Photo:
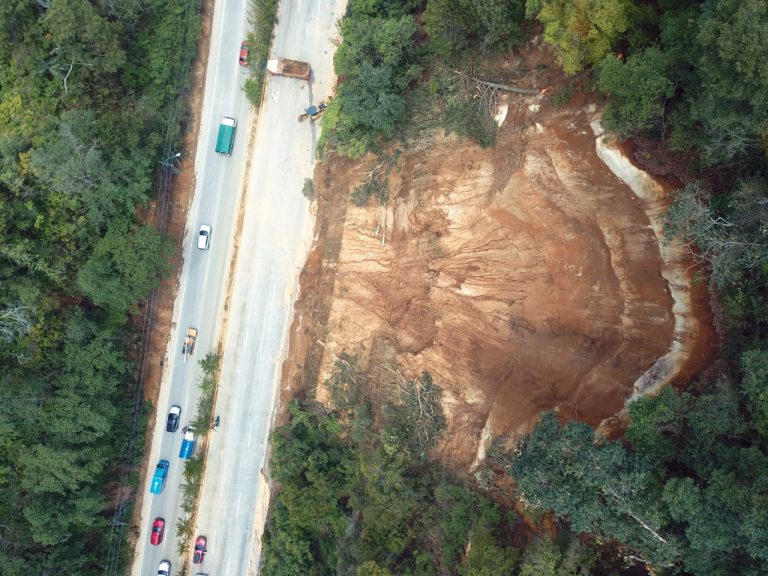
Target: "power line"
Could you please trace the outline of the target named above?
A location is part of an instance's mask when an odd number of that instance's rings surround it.
[[[138,434],[138,423],[143,405],[143,377],[148,350],[149,339],[155,318],[156,289],[153,289],[148,298],[143,320],[134,383],[133,403],[128,433],[128,441],[125,452],[117,494],[118,499],[113,518],[109,524],[110,532],[107,555],[105,563],[105,576],[115,576],[120,568],[120,554],[124,542],[125,516],[132,503],[124,489],[135,466],[134,460],[138,444],[142,439]],[[168,159],[161,163],[161,168],[156,205],[155,226],[158,231],[165,233],[170,203],[170,193],[174,174],[178,174],[178,170],[168,161],[176,158],[181,154],[172,152],[176,147],[184,105],[181,97],[191,62],[180,62],[175,85],[178,96],[169,104],[168,122],[163,147],[163,158]],[[190,24],[193,17],[200,12],[200,0],[189,0],[186,9],[187,18],[183,45],[185,50],[190,42],[193,28]]]

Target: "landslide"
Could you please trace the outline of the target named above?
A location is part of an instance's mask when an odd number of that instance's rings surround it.
[[[301,277],[301,296],[297,303],[289,354],[283,368],[284,397],[321,385],[341,352],[355,354],[370,370],[413,378],[426,369],[442,389],[448,430],[433,454],[457,470],[466,470],[481,459],[491,436],[516,436],[530,431],[542,410],[556,409],[563,419],[574,418],[596,425],[620,412],[638,382],[666,382],[691,369],[691,353],[700,349],[706,331],[700,328],[690,295],[694,289],[688,262],[665,262],[658,235],[664,188],[657,199],[639,197],[606,166],[597,153],[592,123],[598,111],[584,95],[575,97],[566,105],[554,105],[551,98],[510,95],[495,147],[487,149],[439,131],[400,152],[389,150],[388,197],[386,204],[354,207],[349,195],[388,160],[370,156],[357,163],[335,157],[317,166],[314,181],[317,198],[316,242]],[[528,61],[528,70],[545,69]]]

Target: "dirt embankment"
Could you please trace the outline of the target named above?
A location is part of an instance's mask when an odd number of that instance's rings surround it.
[[[530,431],[541,411],[555,408],[563,416],[597,425],[621,410],[637,384],[647,387],[693,371],[706,353],[708,333],[696,316],[707,314],[694,301],[688,262],[664,260],[669,254],[660,249],[658,215],[665,199],[637,196],[597,155],[595,134],[590,126],[597,110],[582,97],[557,108],[545,97],[512,96],[494,149],[485,149],[442,133],[401,155],[389,179],[390,199],[385,206],[357,208],[349,204],[349,194],[371,168],[371,157],[357,164],[336,160],[317,167],[315,184],[319,193],[317,242],[304,271],[288,359],[283,370],[288,395],[311,382],[322,382],[339,352],[357,353],[365,365],[392,365],[411,377],[427,369],[441,388],[449,428],[435,454],[456,469],[465,470],[483,456],[489,437],[501,434],[514,436]]]

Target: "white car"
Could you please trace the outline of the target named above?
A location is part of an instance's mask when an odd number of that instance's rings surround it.
[[[169,561],[165,560],[159,564],[158,571],[158,576],[170,576],[171,567],[171,563]]]
[[[212,228],[208,225],[202,225],[200,228],[197,245],[197,248],[201,250],[206,250],[209,245]]]

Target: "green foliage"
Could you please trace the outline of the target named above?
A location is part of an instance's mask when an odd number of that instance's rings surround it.
[[[413,41],[419,26],[412,16],[394,11],[399,16],[387,16],[389,3],[352,3],[340,26],[344,40],[334,56],[334,66],[337,74],[344,79],[322,119],[324,132],[329,132],[329,142],[338,152],[351,158],[358,158],[383,138],[392,138],[405,107],[404,91],[421,72],[418,55]],[[376,15],[370,13],[376,7],[384,12]]]
[[[695,392],[681,392],[670,387],[654,398],[643,397],[629,405],[630,423],[624,435],[632,450],[596,437],[586,425],[569,423],[561,427],[552,415],[544,415],[531,436],[525,439],[512,466],[521,496],[531,505],[567,517],[576,532],[596,531],[657,566],[681,569],[693,576],[764,573],[768,567],[765,503],[768,499],[768,462],[759,405],[752,404],[765,389],[765,364],[762,353],[754,352],[744,355],[742,399],[724,373],[712,384]],[[521,568],[521,573],[574,574],[551,570],[558,554],[548,543],[543,551],[529,547],[522,565],[528,564],[528,555],[538,556],[536,572]],[[757,415],[755,424],[748,421],[749,415]],[[746,400],[746,414],[741,400]]]
[[[430,374],[424,371],[419,379],[408,380],[401,386],[398,403],[387,406],[383,414],[387,437],[385,448],[393,444],[400,450],[405,450],[413,460],[425,460],[429,450],[436,445],[445,427],[445,419],[440,402],[443,391],[435,385]]]
[[[514,517],[502,513],[492,502],[410,451],[409,440],[394,434],[388,426],[392,421],[374,404],[383,392],[360,367],[356,357],[342,354],[327,382],[337,413],[333,415],[314,403],[290,403],[291,422],[275,430],[272,440],[272,474],[280,489],[272,506],[264,540],[265,571],[271,574],[338,574],[342,575],[429,574],[497,574],[514,566],[519,555],[505,536],[514,524]],[[431,379],[426,373],[419,382],[409,382],[404,395],[420,393],[428,411],[439,407]],[[478,544],[468,573],[459,567],[469,540]],[[410,406],[401,415],[420,418]],[[423,428],[423,421],[414,426],[414,435]]]
[[[42,2],[10,0],[0,3],[0,213],[3,241],[0,247],[0,363],[5,403],[0,419],[0,505],[3,526],[0,559],[3,575],[58,573],[86,575],[103,573],[115,488],[132,412],[134,338],[124,320],[166,269],[167,244],[153,229],[136,224],[137,211],[149,200],[160,149],[178,133],[178,94],[184,89],[190,60],[196,54],[199,0],[143,0],[139,2],[92,2],[85,0]]]
[[[527,547],[520,567],[519,576],[577,576],[591,574],[595,564],[595,559],[592,553],[577,539],[570,540],[564,550],[555,542],[547,538],[539,538]]]
[[[565,71],[569,73],[577,72],[586,66],[598,64],[620,41],[632,27],[638,27],[643,20],[648,18],[648,12],[640,9],[630,0],[542,0],[540,9],[537,16],[544,26],[544,39],[558,48],[560,61]]]
[[[693,120],[701,123],[703,130],[701,145],[705,155],[710,162],[725,162],[744,156],[765,144],[763,139],[768,131],[768,108],[764,105],[768,98],[768,77],[765,73],[765,64],[768,59],[768,5],[762,0],[711,0],[704,3],[698,22],[698,31],[692,51],[694,64],[700,77],[700,86],[691,102],[690,114]]]
[[[312,178],[306,178],[303,185],[302,190],[302,195],[310,201],[314,201],[316,197],[316,192]]]
[[[515,569],[518,563],[520,555],[519,551],[513,547],[500,546],[491,532],[482,528],[471,536],[471,547],[467,555],[465,564],[461,565],[460,572],[461,576],[505,576],[516,573]]]
[[[746,399],[748,411],[751,416],[751,425],[762,437],[768,437],[768,350],[749,350],[742,355],[741,362],[745,374],[742,391]]]
[[[682,241],[690,250],[693,256],[704,261],[711,270],[713,283],[720,288],[742,284],[752,276],[763,284],[768,277],[768,226],[768,206],[765,202],[768,186],[765,181],[752,180],[738,183],[725,200],[713,198],[711,194],[697,185],[690,184],[676,192],[673,206],[668,210],[667,221],[668,233]]]
[[[414,11],[423,5],[424,0],[349,0],[348,5],[348,12],[354,14],[359,14],[369,16],[385,15],[392,18],[397,18]]]
[[[675,94],[675,84],[670,78],[672,67],[668,54],[656,47],[650,47],[644,51],[627,57],[626,64],[611,56],[606,57],[600,68],[598,85],[600,90],[611,94],[612,99],[603,116],[607,127],[616,131],[622,136],[628,137],[643,131],[664,129],[665,123],[664,119],[667,101]]]
[[[253,30],[248,34],[249,56],[249,76],[242,87],[251,105],[257,106],[261,105],[261,99],[266,77],[266,64],[269,54],[278,8],[278,0],[251,0],[251,11],[250,18]]]
[[[451,58],[466,52],[471,47],[500,52],[510,50],[521,40],[522,33],[520,27],[524,17],[525,4],[524,0],[487,0],[483,2],[477,2],[470,0],[429,0],[424,14],[424,29],[430,37],[431,49],[438,57]]]
[[[444,117],[444,124],[447,133],[456,132],[459,136],[471,138],[483,147],[492,147],[495,143],[498,130],[498,126],[485,108],[485,104],[479,99],[473,98],[470,93],[460,93],[448,99]]]
[[[518,495],[531,507],[554,511],[558,515],[568,519],[573,530],[578,533],[596,533],[628,544],[644,558],[662,565],[675,561],[679,555],[679,548],[673,537],[661,532],[668,521],[666,510],[658,503],[658,495],[654,490],[653,471],[646,460],[639,455],[627,452],[619,443],[596,442],[591,428],[584,424],[571,422],[561,427],[554,415],[548,412],[543,416],[532,434],[521,443],[520,451],[512,465],[511,471],[517,482]]]
[[[157,286],[161,277],[169,271],[170,244],[151,226],[131,226],[125,221],[118,221],[110,228],[105,236],[97,243],[92,255],[84,265],[78,276],[78,283],[83,291],[95,304],[106,307],[109,313],[122,321],[138,300],[147,296],[152,288]]]
[[[190,423],[195,428],[197,436],[205,436],[209,433],[211,424],[213,420],[213,404],[216,392],[216,388],[221,358],[215,354],[209,353],[198,362],[203,372],[202,376],[197,383],[200,393],[195,416]]]

